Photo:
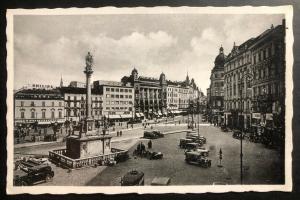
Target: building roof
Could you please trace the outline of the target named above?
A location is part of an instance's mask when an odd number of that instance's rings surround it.
[[[85,94],[86,92],[86,88],[72,87],[63,87],[59,88],[59,89],[62,94],[68,93],[73,94]],[[97,94],[101,95],[102,94],[100,90],[97,88],[92,88],[91,91],[92,94]]]
[[[41,89],[26,89],[24,90],[18,91],[14,96],[15,99],[31,99],[48,100],[61,100],[64,98],[58,89],[49,90]]]

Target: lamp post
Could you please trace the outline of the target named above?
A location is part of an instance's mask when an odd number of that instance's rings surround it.
[[[238,122],[239,126],[241,126],[240,123],[239,114],[243,112],[242,99],[243,95],[242,90],[242,85],[244,85],[245,83],[244,79],[246,78],[246,86],[245,88],[248,88],[248,86],[247,86],[248,84],[250,89],[250,84],[253,78],[252,74],[248,73],[246,73],[241,76],[240,80],[242,80],[242,82],[240,86],[240,105],[241,109],[239,109],[238,116]],[[240,143],[240,183],[242,186],[243,182],[243,134],[244,128],[243,124],[241,128]]]

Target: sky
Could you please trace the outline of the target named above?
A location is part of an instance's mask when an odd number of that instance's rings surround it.
[[[281,24],[284,15],[257,15],[181,14],[125,14],[120,15],[114,14],[110,15],[14,15],[14,89],[18,89],[25,85],[32,83],[58,85],[62,76],[64,85],[68,85],[70,81],[86,81],[83,72],[85,65],[85,56],[89,50],[94,56],[94,69],[93,80],[110,80],[119,81],[124,75],[129,75],[135,66],[140,76],[149,76],[158,78],[161,72],[165,72],[167,80],[184,80],[188,72],[190,79],[194,78],[197,85],[205,94],[210,82],[210,74],[213,67],[215,58],[218,54],[220,46],[223,46],[225,55],[229,54],[235,41],[237,46],[252,37],[257,36],[273,25],[275,26]]]

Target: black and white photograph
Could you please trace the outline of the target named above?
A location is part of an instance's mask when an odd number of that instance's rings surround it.
[[[292,135],[291,124],[293,111],[292,104],[292,69],[293,61],[292,6],[266,7],[248,7],[197,7],[112,8],[26,9],[11,9],[7,11],[7,66],[8,70],[7,93],[7,128],[7,192],[12,194],[29,193],[33,194],[50,193],[56,194],[75,193],[165,193],[251,191],[292,191],[291,169]]]

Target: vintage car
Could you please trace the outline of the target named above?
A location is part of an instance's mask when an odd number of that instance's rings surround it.
[[[47,165],[38,165],[36,166],[27,168],[27,171],[21,170],[16,170],[14,174],[14,185],[19,186],[23,186],[32,185],[39,182],[48,182],[52,180],[54,176],[54,172],[52,170],[51,166]]]
[[[206,138],[203,136],[194,135],[190,135],[185,137],[188,139],[190,139],[194,142],[200,143],[201,144],[205,144],[206,142]]]
[[[192,143],[194,141],[191,139],[181,138],[179,144],[180,148],[186,148],[186,144],[188,143]]]
[[[192,152],[193,151],[198,152],[201,156],[206,157],[210,156],[209,155],[209,150],[208,150],[204,148],[200,148],[202,147],[195,149],[194,150],[186,151],[186,154],[188,152]]]
[[[148,155],[148,159],[153,160],[162,159],[163,158],[163,154],[160,152],[149,152]]]
[[[153,130],[152,132],[156,135],[157,135],[158,138],[160,138],[164,137],[164,134],[157,130]]]
[[[153,130],[151,131],[144,131],[144,138],[151,139],[155,139],[160,138],[165,136],[159,131],[157,130]]]
[[[185,157],[185,161],[189,164],[193,164],[206,168],[211,167],[211,160],[210,160],[207,158],[201,155],[202,154],[196,151],[192,151],[190,152],[186,152]]]
[[[242,134],[242,132],[237,130],[235,132],[234,130],[232,137],[236,139],[244,139],[244,134]]]
[[[202,145],[198,143],[194,142],[190,143],[187,143],[185,147],[186,150],[188,151],[195,150],[201,148]]]
[[[115,160],[117,163],[126,161],[127,160],[130,158],[128,154],[128,152],[120,154],[118,154],[115,158]]]
[[[151,139],[156,139],[159,137],[157,135],[152,132],[154,131],[144,131],[144,138]]]
[[[144,185],[144,173],[140,171],[134,170],[127,172],[121,179],[121,186],[137,186]]]
[[[166,186],[170,184],[171,180],[169,177],[156,177],[152,180],[151,185],[154,186]]]

